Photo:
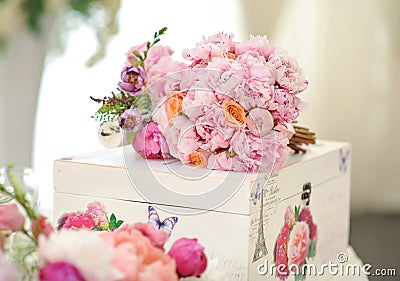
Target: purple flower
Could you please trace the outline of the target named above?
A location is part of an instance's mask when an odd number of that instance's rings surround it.
[[[133,141],[132,145],[136,152],[140,154],[143,158],[150,159],[165,159],[170,157],[169,152],[169,148],[167,142],[164,137],[160,131],[156,122],[150,122],[138,133]]]
[[[140,65],[136,68],[132,66],[125,66],[121,73],[121,82],[119,82],[119,87],[123,90],[127,92],[132,96],[136,96],[136,95],[140,94],[142,89],[145,84],[146,74],[144,70]]]
[[[86,281],[79,270],[73,265],[69,263],[60,261],[61,262],[56,262],[47,264],[46,266],[40,269],[40,281],[50,281],[54,280],[63,281]]]
[[[127,109],[119,118],[119,123],[121,127],[125,130],[129,132],[137,132],[141,128],[142,122],[142,116],[138,110],[134,109]]]

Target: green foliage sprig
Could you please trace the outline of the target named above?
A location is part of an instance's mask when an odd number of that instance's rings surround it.
[[[97,99],[91,96],[89,97],[94,101],[103,104],[92,117],[96,120],[103,122],[113,120],[123,113],[125,111],[130,108],[135,99],[136,98],[123,91],[118,92],[116,95],[113,91],[111,97],[105,97],[102,99]]]
[[[167,31],[167,27],[163,27],[163,28],[159,30],[160,31],[154,33],[153,40],[152,44],[149,40],[146,44],[146,49],[143,53],[143,55],[141,54],[136,50],[133,51],[133,53],[138,59],[139,60],[138,65],[139,65],[144,68],[144,63],[147,57],[148,52],[150,48],[154,46],[155,44],[159,43],[161,39],[159,38]]]

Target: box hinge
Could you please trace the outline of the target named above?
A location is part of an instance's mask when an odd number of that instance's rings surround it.
[[[301,195],[301,199],[305,201],[306,206],[308,206],[310,202],[311,196],[311,189],[312,187],[310,182],[308,182],[303,185],[303,191]]]

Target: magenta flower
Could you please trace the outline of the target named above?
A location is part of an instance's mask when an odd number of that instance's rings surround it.
[[[149,159],[165,159],[170,157],[169,152],[169,148],[167,143],[164,137],[158,128],[158,124],[155,122],[149,122],[136,136],[133,141],[132,145],[135,150],[139,154],[144,158]]]
[[[94,229],[95,225],[94,216],[91,214],[79,212],[75,212],[77,213],[67,213],[62,216],[58,221],[58,230],[63,229],[83,229],[81,228],[88,229]]]
[[[78,269],[73,265],[69,263],[60,261],[58,262],[50,263],[48,264],[44,267],[40,269],[40,281],[51,281],[55,280],[60,281],[86,281]]]
[[[140,94],[142,89],[145,84],[146,74],[144,70],[141,66],[136,67],[136,68],[132,66],[125,66],[121,73],[121,82],[119,82],[119,87],[123,90],[127,92],[132,96],[136,96],[136,95]]]
[[[204,252],[204,247],[199,244],[196,239],[183,238],[176,241],[172,246],[168,254],[170,256],[176,261],[177,272],[180,277],[199,276],[206,270],[207,264],[207,258]]]
[[[25,217],[21,213],[15,203],[10,204],[0,205],[0,230],[2,230],[15,231],[22,230],[25,222]]]
[[[129,132],[135,132],[139,131],[142,125],[142,116],[138,110],[136,109],[129,109],[124,112],[124,114],[123,112],[119,118],[120,127]]]

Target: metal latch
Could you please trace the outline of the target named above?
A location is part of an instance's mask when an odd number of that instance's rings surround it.
[[[301,199],[305,201],[306,206],[308,206],[310,202],[311,194],[311,187],[312,187],[310,182],[303,184],[303,191],[301,195]]]

